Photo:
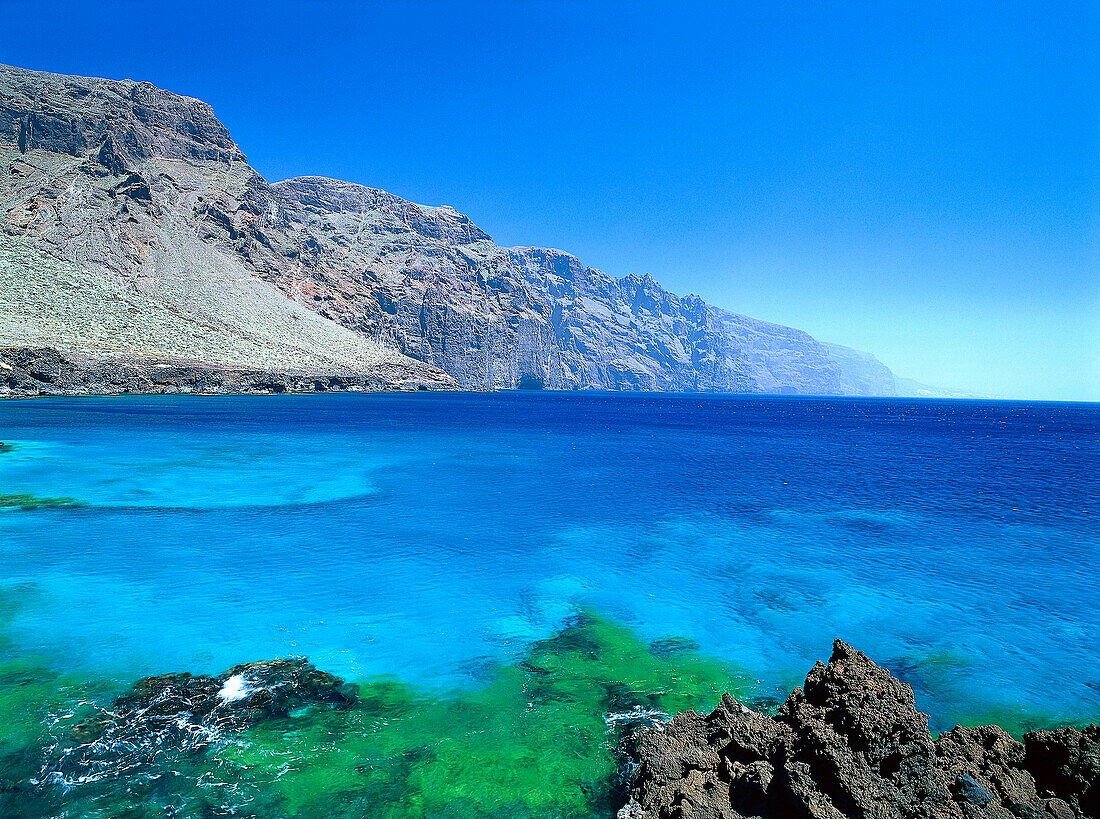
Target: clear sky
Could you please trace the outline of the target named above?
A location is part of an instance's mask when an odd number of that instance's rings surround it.
[[[470,215],[501,244],[560,247],[614,276],[648,272],[673,292],[695,292],[716,305],[808,330],[818,337],[874,352],[899,375],[999,396],[1100,400],[1100,2],[765,2],[600,2],[596,0],[405,0],[401,2],[67,2],[0,0],[0,62],[65,73],[139,79],[209,101],[259,171],[271,180],[310,173],[370,184],[425,204],[449,204]]]

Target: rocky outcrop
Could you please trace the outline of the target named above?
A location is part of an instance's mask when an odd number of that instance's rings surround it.
[[[181,722],[208,727],[239,729],[271,717],[284,716],[296,708],[313,704],[327,704],[344,707],[354,703],[358,695],[357,687],[302,660],[283,659],[240,664],[215,677],[187,673],[165,674],[137,680],[129,692],[116,700],[113,708],[74,726],[71,731],[72,738],[82,744],[98,741],[108,735],[156,734]]]
[[[619,813],[620,819],[769,819],[916,818],[1081,819],[1100,816],[1100,727],[1027,733],[1021,743],[997,727],[958,727],[934,740],[928,729],[928,716],[917,711],[912,690],[857,650],[837,640],[828,666],[819,662],[773,717],[756,713],[727,695],[712,714],[681,713],[663,728],[643,731],[636,740],[637,766],[631,782],[630,801]]]
[[[200,364],[210,368],[357,377],[370,370],[434,386],[454,382],[469,389],[530,388],[841,394],[894,394],[891,373],[870,356],[821,344],[802,331],[748,318],[666,291],[647,275],[615,279],[558,250],[499,247],[467,217],[448,207],[423,207],[379,190],[312,176],[270,185],[257,173],[206,104],[141,83],[63,76],[0,66],[0,346],[53,348],[63,355],[106,362]]]

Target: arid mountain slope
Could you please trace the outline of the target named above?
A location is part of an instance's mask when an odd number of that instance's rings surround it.
[[[81,360],[107,360],[130,364],[158,360],[280,372],[361,375],[381,367],[399,383],[453,384],[443,373],[405,357],[296,303],[253,273],[238,255],[209,241],[203,202],[245,189],[256,175],[206,104],[167,93],[146,84],[67,77],[0,67],[0,345],[10,347],[50,347]]]
[[[162,359],[275,371],[347,373],[384,365],[410,383],[445,385],[452,378],[464,388],[630,389],[823,394],[894,394],[894,376],[872,356],[821,344],[802,331],[748,318],[667,292],[649,277],[613,278],[558,250],[502,247],[453,208],[419,206],[379,190],[313,176],[270,184],[255,172],[207,104],[140,83],[71,77],[0,66],[0,346],[38,346],[92,358]]]

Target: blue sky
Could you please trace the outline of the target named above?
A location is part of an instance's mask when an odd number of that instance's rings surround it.
[[[672,290],[873,352],[901,376],[1009,397],[1100,400],[1100,4],[1020,2],[615,2],[407,0],[403,2],[65,2],[0,0],[0,62],[65,73],[140,79],[210,102],[258,170],[271,180],[315,173],[369,184],[425,204],[449,204],[469,214],[501,244],[557,246],[614,275],[648,272]]]

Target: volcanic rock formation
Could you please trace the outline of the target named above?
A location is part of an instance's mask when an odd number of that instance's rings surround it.
[[[629,803],[619,813],[620,819],[771,819],[934,818],[1061,819],[1100,817],[1100,727],[1030,732],[1018,741],[998,727],[957,727],[934,740],[928,729],[928,716],[917,711],[912,690],[849,645],[837,640],[828,666],[819,662],[774,717],[757,714],[727,695],[711,714],[681,713],[663,728],[643,731],[637,739],[638,766],[632,780]]]

